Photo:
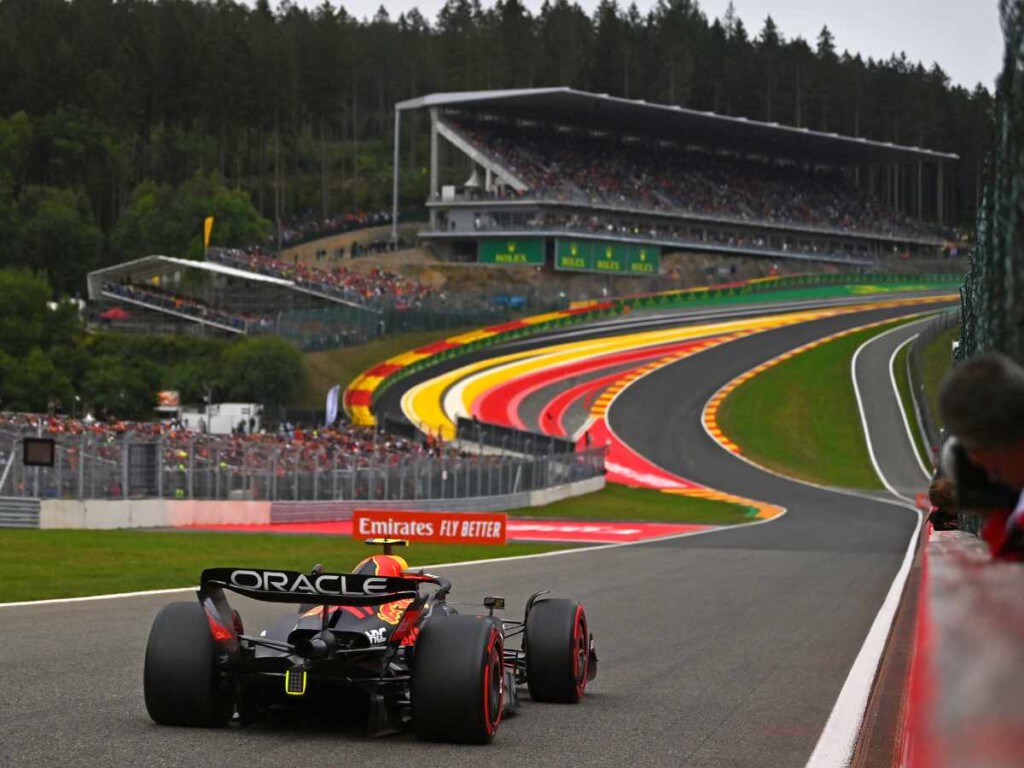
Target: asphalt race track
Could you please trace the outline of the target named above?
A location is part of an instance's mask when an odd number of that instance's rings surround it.
[[[741,529],[576,554],[437,570],[454,580],[453,603],[502,593],[515,617],[530,592],[543,588],[584,600],[600,659],[599,675],[580,706],[537,705],[525,697],[521,714],[505,723],[489,748],[423,744],[408,735],[366,739],[357,727],[275,712],[248,729],[196,730],[159,727],[148,719],[142,699],[142,666],[148,627],[159,606],[176,597],[167,595],[0,609],[0,765],[116,765],[219,766],[230,765],[473,766],[801,766],[806,763],[860,647],[901,562],[918,519],[915,512],[868,498],[841,495],[766,474],[722,450],[704,433],[699,417],[705,402],[722,384],[767,358],[837,330],[921,310],[905,307],[840,316],[763,333],[702,352],[639,380],[619,397],[609,415],[611,427],[630,445],[665,468],[702,483],[784,505],[790,512],[778,520]],[[251,633],[288,608],[233,598]],[[325,543],[325,566],[344,569],[349,563],[332,563]]]
[[[908,434],[909,426],[904,420],[900,403],[889,372],[889,362],[899,348],[919,333],[928,320],[923,320],[901,326],[875,337],[861,349],[854,362],[854,370],[865,413],[865,419],[878,468],[889,489],[910,500],[927,489],[930,475],[921,464]]]

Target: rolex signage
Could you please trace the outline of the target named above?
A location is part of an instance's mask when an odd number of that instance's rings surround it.
[[[568,240],[558,239],[556,243],[555,256],[555,267],[559,270],[588,271],[593,269],[592,241]]]
[[[478,242],[478,263],[509,265],[543,265],[545,261],[544,239],[539,238],[510,238],[506,239],[483,239]]]
[[[644,275],[657,274],[660,266],[660,249],[656,246],[636,246],[630,245],[627,251],[627,273],[635,275]]]
[[[626,245],[615,243],[616,244],[609,243],[605,244],[595,243],[596,256],[594,263],[594,269],[599,272],[610,272],[619,273],[624,271],[626,251]]]
[[[585,271],[624,275],[654,275],[660,272],[660,246],[581,239],[577,240],[557,239],[555,247],[555,267],[560,270],[575,271]]]

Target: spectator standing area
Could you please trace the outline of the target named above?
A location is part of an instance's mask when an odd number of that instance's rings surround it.
[[[559,270],[632,275],[657,274],[663,248],[872,266],[893,258],[932,258],[942,255],[954,236],[944,225],[948,195],[944,169],[957,155],[780,125],[558,88],[434,94],[396,104],[394,225],[396,229],[401,114],[410,110],[429,109],[431,131],[430,222],[420,236],[449,258],[493,264],[550,264]],[[441,176],[455,167],[469,171],[452,184]],[[453,163],[442,154],[442,148],[458,153]]]
[[[300,342],[303,348],[337,347],[366,341],[381,333],[381,321],[397,312],[411,313],[444,302],[441,293],[387,270],[375,268],[360,273],[343,266],[323,268],[294,261],[290,264],[255,247],[244,250],[210,248],[204,262],[157,255],[146,257],[89,272],[88,297],[102,309],[112,303],[115,311],[100,311],[98,319],[113,330],[154,332],[188,330],[202,334],[238,334],[277,333]]]

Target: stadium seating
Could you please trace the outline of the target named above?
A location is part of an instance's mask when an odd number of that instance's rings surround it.
[[[273,328],[273,318],[267,315],[247,314],[237,314],[214,308],[193,298],[179,295],[153,287],[129,283],[114,283],[108,282],[103,284],[103,291],[109,295],[121,297],[133,303],[145,305],[157,311],[170,312],[190,317],[200,322],[217,324],[241,332],[251,332]]]
[[[247,271],[293,281],[301,287],[313,292],[352,303],[372,306],[387,305],[407,306],[436,295],[437,291],[410,280],[396,273],[375,268],[365,273],[356,272],[343,266],[324,268],[298,262],[288,263],[268,254],[256,247],[245,250],[233,249],[210,249],[207,256],[209,260]]]
[[[842,232],[891,236],[924,236],[937,234],[932,227],[886,208],[860,192],[840,174],[687,150],[582,134],[535,130],[489,122],[464,122],[447,117],[445,122],[463,138],[518,177],[528,188],[523,197],[561,202],[667,212],[729,220],[747,224],[766,223],[820,228]]]

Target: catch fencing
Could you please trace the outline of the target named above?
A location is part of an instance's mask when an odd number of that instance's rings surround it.
[[[286,447],[236,443],[227,449],[202,435],[183,440],[163,438],[144,440],[130,434],[114,440],[90,434],[59,436],[54,467],[26,467],[21,462],[20,434],[0,431],[0,495],[19,498],[86,499],[143,498],[290,501],[355,500],[437,500],[513,494],[546,489],[595,477],[604,474],[605,448],[570,454],[529,455],[460,450],[444,448],[428,453],[390,453],[383,441],[379,455],[369,456],[328,450],[314,445]]]
[[[573,441],[541,433],[530,432],[500,425],[462,417],[458,417],[456,425],[456,438],[461,442],[469,441],[493,448],[530,455],[540,455],[554,453],[573,453],[575,446]]]

